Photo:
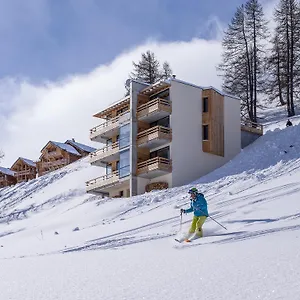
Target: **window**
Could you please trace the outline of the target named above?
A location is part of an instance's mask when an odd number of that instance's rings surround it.
[[[161,157],[163,158],[170,159],[170,153],[169,146],[152,152],[150,154],[150,158]]]
[[[117,116],[128,110],[128,107],[127,106],[122,108],[118,110],[117,110],[116,114]]]
[[[121,149],[130,145],[130,124],[126,124],[128,125],[121,126],[120,129],[119,146],[120,150]]]
[[[106,146],[108,146],[112,144],[112,139],[111,138],[106,141]]]
[[[169,89],[165,89],[167,90],[164,90],[160,92],[150,96],[150,101],[157,98],[162,98],[168,100],[169,100]]]
[[[203,112],[208,112],[208,97],[204,97],[202,103],[203,101]]]
[[[131,151],[128,150],[120,152],[120,159],[118,168],[119,170],[119,176],[120,178],[128,176],[130,173],[130,152]]]
[[[168,115],[167,117],[165,117],[154,122],[150,123],[150,127],[154,127],[158,125],[163,126],[169,128],[170,126],[170,119]]]
[[[203,140],[209,140],[209,129],[208,125],[203,125],[203,133],[202,131],[203,136]]]
[[[112,166],[109,164],[107,164],[106,167],[106,175],[113,173],[112,172]]]

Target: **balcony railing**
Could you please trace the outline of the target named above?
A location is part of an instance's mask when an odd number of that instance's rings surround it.
[[[92,163],[99,160],[115,155],[118,153],[119,153],[119,142],[117,142],[110,145],[104,147],[94,152],[90,153],[90,163]]]
[[[250,120],[242,120],[241,123],[241,129],[244,131],[246,131],[254,133],[261,135],[263,135],[263,125],[258,123],[253,122]]]
[[[90,139],[92,140],[96,138],[98,136],[110,131],[119,127],[120,123],[124,122],[129,120],[130,118],[129,110],[128,110],[113,118],[95,127],[90,130]]]
[[[91,191],[96,189],[100,189],[116,183],[119,182],[119,171],[116,171],[109,174],[90,180],[86,182],[86,189],[87,191]]]
[[[137,117],[140,119],[145,117],[151,114],[160,113],[160,112],[165,114],[163,115],[169,115],[172,111],[171,105],[171,101],[164,99],[160,98],[156,98],[142,105],[137,108]]]
[[[39,164],[41,168],[46,168],[59,166],[63,166],[68,164],[68,160],[66,159],[61,159],[57,160],[48,162],[43,162],[45,161],[40,162]]]
[[[161,126],[156,126],[141,132],[137,135],[137,145],[141,145],[146,144],[150,146],[149,142],[150,143],[156,141],[160,141],[160,143],[158,144],[169,142],[172,140],[172,129],[167,127]]]
[[[15,171],[17,176],[30,175],[35,175],[36,174],[35,171],[27,170],[24,170],[20,171]]]
[[[156,157],[143,162],[142,162],[137,165],[137,175],[142,175],[140,174],[148,173],[156,171],[161,171],[165,173],[171,172],[172,170],[172,161],[169,159],[168,159],[161,157]],[[162,174],[157,174],[160,175]]]

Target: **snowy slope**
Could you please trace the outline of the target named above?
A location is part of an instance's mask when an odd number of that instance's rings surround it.
[[[219,169],[187,186],[150,193],[128,199],[103,199],[85,194],[84,181],[101,175],[101,168],[91,167],[86,158],[67,167],[27,183],[0,190],[0,279],[1,299],[37,299],[41,300],[58,299],[186,299],[300,299],[300,250],[300,138],[300,125],[284,129],[285,120],[276,124],[283,130],[275,129],[270,120],[270,130],[253,144],[246,148],[234,159]],[[179,244],[173,241],[180,227],[179,209],[188,205],[187,189],[192,185],[198,187],[205,195],[208,201],[210,214],[225,226],[228,230],[222,228],[210,219],[204,224],[204,237],[189,244]],[[192,216],[186,214],[183,218],[183,231],[187,230]],[[73,231],[77,226],[79,231]]]

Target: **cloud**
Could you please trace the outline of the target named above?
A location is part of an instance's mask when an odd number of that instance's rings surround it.
[[[6,154],[2,164],[9,167],[20,155],[34,160],[38,159],[42,147],[50,140],[63,141],[73,137],[79,141],[97,147],[102,145],[90,142],[89,137],[89,129],[101,123],[100,119],[93,118],[92,115],[103,109],[108,105],[124,96],[124,83],[129,73],[132,69],[132,61],[138,61],[142,52],[150,49],[154,51],[160,61],[169,61],[177,78],[201,85],[213,85],[220,88],[220,80],[215,71],[220,58],[221,46],[219,40],[209,40],[194,39],[189,42],[158,43],[149,41],[142,45],[122,53],[109,64],[100,66],[90,73],[67,77],[63,80],[56,82],[47,82],[37,85],[27,80],[9,78],[1,79],[0,84],[1,97],[0,102],[0,146]]]
[[[36,84],[21,78],[5,78],[0,81],[0,147],[6,155],[1,165],[9,167],[20,155],[34,160],[38,159],[42,148],[49,140],[64,141],[73,137],[80,142],[86,143],[98,148],[102,144],[92,143],[89,139],[89,129],[101,123],[100,119],[93,118],[92,115],[100,111],[110,104],[123,97],[124,93],[124,83],[132,69],[132,61],[138,61],[142,52],[149,50],[154,51],[161,63],[167,59],[178,79],[187,81],[204,86],[212,85],[219,89],[221,85],[221,78],[217,75],[216,66],[220,62],[222,49],[220,40],[222,25],[213,16],[205,29],[212,34],[206,39],[195,38],[187,42],[158,42],[154,40],[148,40],[142,45],[134,47],[120,54],[111,63],[97,67],[91,72],[85,74],[71,75],[62,80],[45,82],[41,84]],[[263,4],[267,10],[266,15],[270,17],[276,1],[267,1]],[[215,33],[216,39],[211,35]]]

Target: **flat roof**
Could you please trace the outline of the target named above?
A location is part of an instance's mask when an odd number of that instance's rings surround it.
[[[126,97],[113,103],[107,108],[93,115],[93,116],[98,118],[102,118],[109,114],[110,113],[114,110],[123,106],[127,105],[130,101],[130,96],[126,96]]]
[[[154,93],[156,93],[168,87],[170,87],[170,82],[164,81],[158,81],[157,83],[150,85],[149,86],[145,88],[140,91],[140,94],[146,95],[150,95]]]

